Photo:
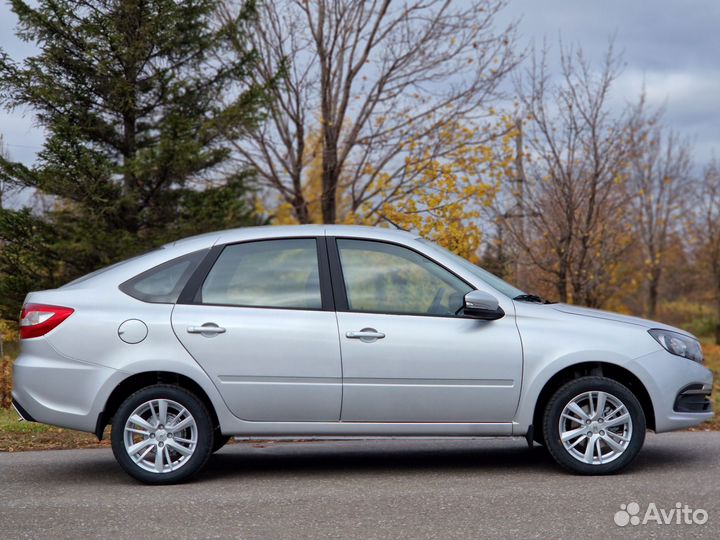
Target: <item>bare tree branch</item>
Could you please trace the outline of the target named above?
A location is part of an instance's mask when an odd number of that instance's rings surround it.
[[[269,121],[236,146],[238,160],[256,168],[264,185],[293,204],[296,219],[307,223],[310,218],[303,182],[306,170],[314,157],[305,142],[310,133],[319,133],[322,158],[321,218],[326,222],[338,221],[338,188],[349,194],[351,212],[368,203],[373,209],[383,208],[376,189],[377,171],[391,169],[391,180],[398,184],[396,194],[411,192],[412,174],[406,174],[403,156],[408,153],[408,141],[413,139],[427,149],[432,157],[448,152],[438,132],[461,121],[475,121],[487,116],[487,106],[500,95],[499,84],[518,62],[515,47],[515,24],[496,30],[497,14],[505,6],[505,0],[472,0],[460,3],[447,0],[416,0],[398,4],[385,0],[359,2],[352,0],[279,0],[261,5],[252,46],[260,52],[262,69],[257,73],[258,83],[268,83],[279,75]],[[231,20],[237,8],[231,0],[227,0],[220,18]],[[236,43],[238,51],[245,51],[246,44]]]
[[[524,132],[528,162],[523,168],[527,180],[521,206],[515,210],[524,216],[521,229],[516,219],[503,220],[519,250],[524,251],[530,262],[550,278],[560,300],[580,302],[592,306],[600,306],[612,293],[612,274],[628,244],[621,218],[627,201],[622,189],[631,147],[628,134],[631,110],[612,116],[609,111],[609,92],[620,71],[620,61],[610,45],[599,70],[594,70],[580,50],[568,49],[561,45],[561,72],[558,82],[551,82],[546,62],[547,49],[536,55],[523,75],[516,78],[516,85],[526,117]]]

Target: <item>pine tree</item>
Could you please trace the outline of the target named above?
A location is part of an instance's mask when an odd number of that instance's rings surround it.
[[[248,82],[256,60],[252,50],[230,63],[223,61],[230,35],[235,43],[255,14],[254,3],[248,2],[234,20],[215,25],[216,0],[40,0],[32,5],[21,0],[10,1],[19,20],[17,36],[38,46],[39,53],[18,63],[0,49],[0,105],[33,110],[37,122],[48,135],[35,163],[28,166],[0,157],[0,178],[9,183],[34,189],[52,203],[50,211],[40,216],[6,210],[0,221],[0,243],[6,242],[4,252],[19,251],[9,246],[14,242],[31,261],[27,252],[36,249],[53,250],[57,256],[52,268],[44,269],[40,285],[49,286],[173,238],[214,228],[246,224],[253,221],[246,195],[248,173],[242,172],[229,179],[222,177],[221,166],[230,153],[227,141],[261,120],[266,90]],[[33,231],[27,220],[41,221],[42,243],[15,236],[22,231]],[[0,253],[0,289],[2,293],[3,257]]]

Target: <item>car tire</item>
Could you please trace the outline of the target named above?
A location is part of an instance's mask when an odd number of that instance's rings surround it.
[[[211,453],[214,453],[218,451],[226,445],[230,441],[231,437],[230,435],[223,435],[219,428],[217,428],[214,433],[214,437],[212,449]]]
[[[163,485],[179,483],[187,480],[199,471],[206,463],[213,447],[213,428],[210,414],[202,401],[186,389],[172,385],[159,384],[144,388],[130,395],[120,406],[113,418],[111,439],[113,452],[120,466],[132,477],[146,484]]]
[[[604,475],[619,472],[635,458],[643,445],[646,431],[646,419],[641,405],[636,397],[627,387],[612,379],[600,376],[588,376],[575,379],[562,386],[552,395],[545,408],[543,418],[543,433],[546,448],[557,463],[574,473],[584,475]]]

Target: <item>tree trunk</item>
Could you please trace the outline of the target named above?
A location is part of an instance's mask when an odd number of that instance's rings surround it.
[[[568,227],[567,231],[560,240],[559,245],[555,250],[558,260],[558,266],[556,287],[558,295],[559,302],[568,303],[568,278],[570,277],[571,267],[570,248],[572,241],[572,222],[569,218],[566,225]]]
[[[133,173],[129,162],[134,159],[137,151],[136,130],[136,118],[133,113],[125,112],[123,120],[123,132],[124,142],[122,151],[123,159],[123,193],[129,204],[125,204],[123,210],[121,219],[128,231],[136,233],[140,230],[139,207],[138,180],[135,174]]]
[[[568,303],[567,278],[567,269],[565,265],[565,262],[561,260],[560,263],[560,267],[557,278],[556,287],[558,295],[558,301],[562,303]]]
[[[324,145],[322,172],[322,191],[321,206],[323,223],[330,224],[336,223],[337,218],[336,199],[338,178],[339,178],[337,145],[332,140],[328,141],[327,136]]]
[[[522,120],[517,119],[515,125],[516,132],[515,143],[516,156],[515,158],[516,188],[515,192],[518,224],[518,235],[521,248],[516,255],[515,260],[515,280],[517,285],[520,289],[524,289],[527,284],[527,280],[525,274],[524,255],[523,250],[526,245],[525,222],[525,186],[527,181],[523,162],[524,156],[523,127]]]
[[[135,176],[128,165],[128,161],[134,158],[136,151],[136,120],[134,115],[130,113],[125,113],[123,120],[123,133],[124,137],[123,152],[124,163],[123,182],[126,193],[130,193],[137,188],[137,180]]]
[[[652,277],[648,288],[648,319],[654,319],[657,312],[657,308],[659,283],[659,279]]]
[[[294,213],[297,219],[300,224],[307,224],[311,223],[307,202],[302,194],[303,193],[296,193],[293,198],[292,204]]]
[[[650,279],[648,289],[648,304],[647,315],[649,319],[654,319],[656,314],[659,295],[659,290],[660,272],[652,271]]]
[[[720,345],[720,271],[720,265],[717,256],[717,251],[713,249],[711,267],[715,289],[714,294],[716,309],[715,341],[716,345]]]

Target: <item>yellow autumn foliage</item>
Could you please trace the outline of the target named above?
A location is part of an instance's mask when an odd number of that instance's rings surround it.
[[[16,328],[17,325],[9,321],[0,319],[0,339],[4,342],[13,342],[17,340],[18,336]]]
[[[476,260],[482,236],[479,224],[482,210],[491,206],[502,183],[514,175],[514,120],[508,116],[498,116],[492,126],[473,127],[456,122],[445,126],[436,136],[431,149],[422,139],[410,137],[404,145],[404,163],[396,177],[384,170],[374,170],[370,165],[364,168],[357,179],[341,179],[338,187],[337,200],[338,221],[345,224],[388,225],[415,232],[471,260]],[[322,223],[320,203],[321,195],[322,154],[319,150],[320,139],[315,133],[308,137],[306,145],[309,157],[302,193],[307,201],[311,222]],[[296,224],[297,220],[290,203],[282,202],[271,209],[258,202],[257,211],[271,215],[273,224]],[[353,181],[365,187],[365,192],[374,194],[354,208],[349,191]]]

